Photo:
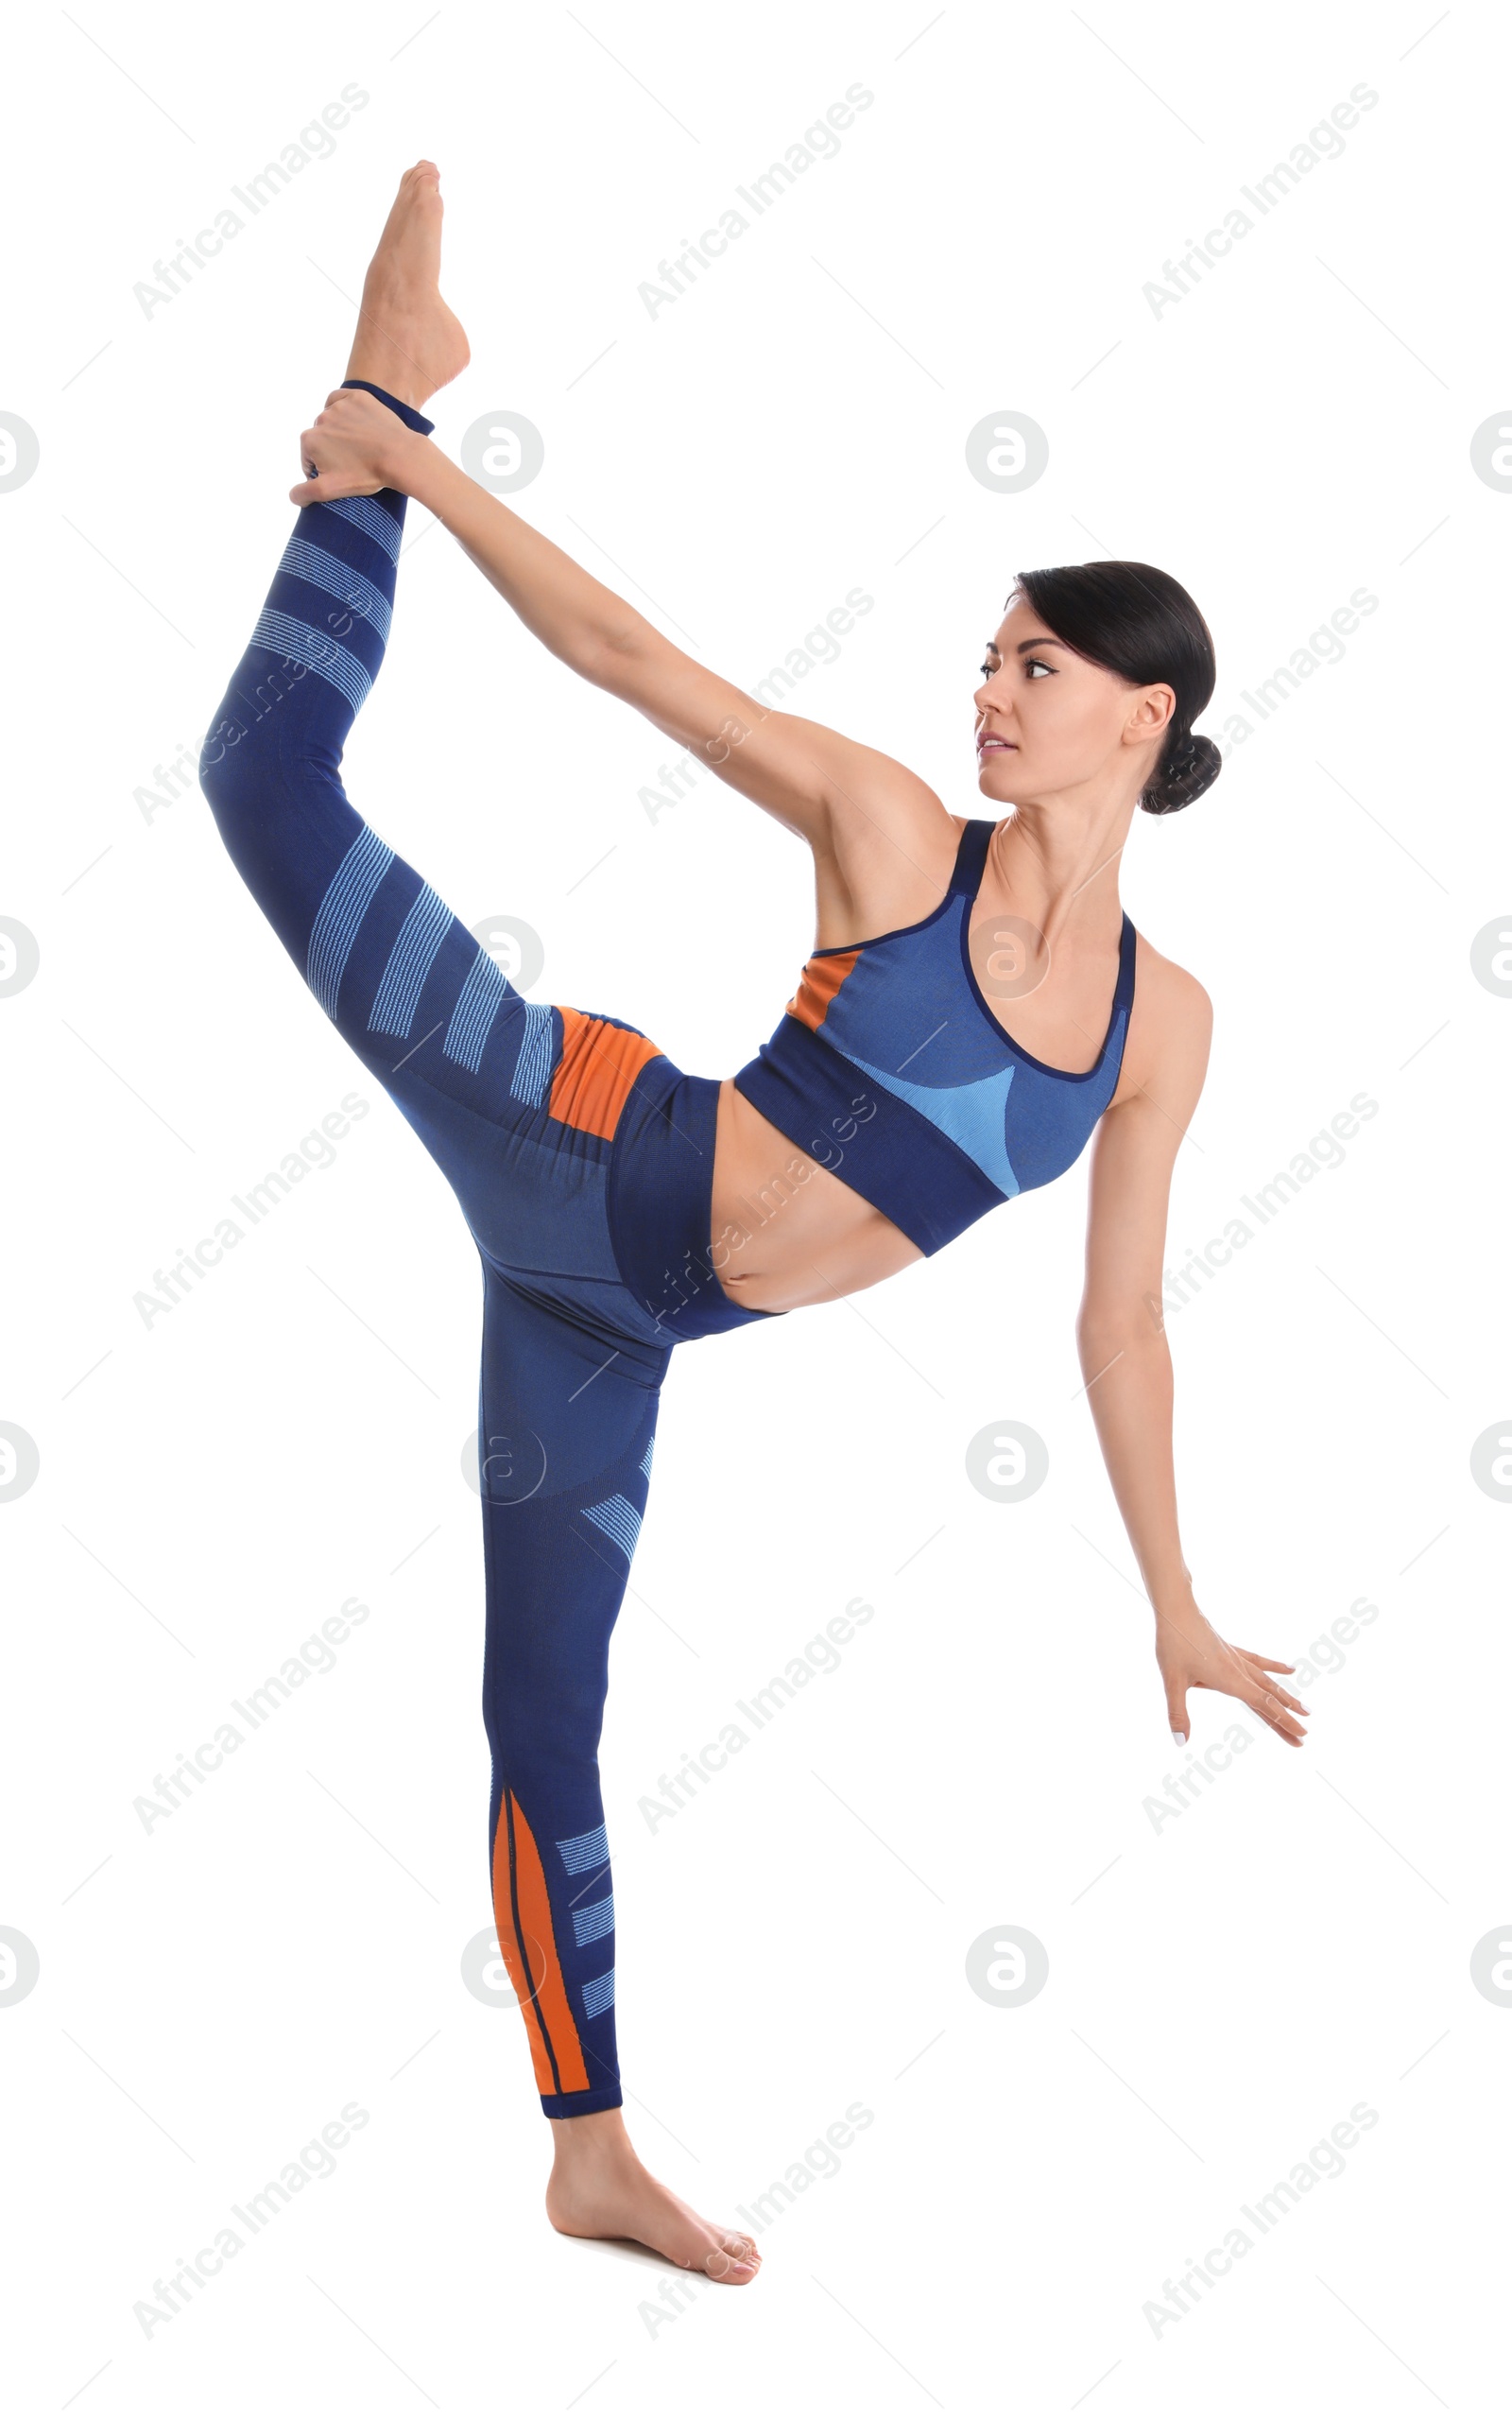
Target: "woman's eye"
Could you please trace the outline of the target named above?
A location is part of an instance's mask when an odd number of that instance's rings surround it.
[[[1027,659],[1024,669],[1048,673],[1053,669],[1040,659]]]

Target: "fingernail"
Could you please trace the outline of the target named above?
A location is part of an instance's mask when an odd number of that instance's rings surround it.
[[[1177,1730],[1173,1727],[1171,1734],[1173,1739],[1177,1746],[1184,1748],[1187,1744],[1188,1736],[1185,1732]]]

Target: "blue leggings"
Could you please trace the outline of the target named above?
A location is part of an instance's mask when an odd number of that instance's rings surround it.
[[[393,600],[405,500],[390,491],[301,510],[259,620],[206,739],[199,780],[232,861],[324,1010],[421,1139],[454,1188],[481,1255],[484,1288],[479,1451],[488,1595],[483,1710],[493,1762],[488,1841],[498,1939],[524,2019],[543,2110],[559,2118],[620,2105],[614,2008],[614,1901],[597,1763],[610,1645],[645,1505],[662,1381],[675,1342],[762,1318],[725,1296],[708,1256],[717,1083],[682,1074],[638,1029],[613,1018],[526,1000],[436,893],[351,807],[338,776],[344,740],[382,663]],[[429,434],[431,422],[371,387],[411,426]]]

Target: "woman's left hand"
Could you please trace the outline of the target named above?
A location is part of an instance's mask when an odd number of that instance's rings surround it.
[[[1157,1616],[1156,1653],[1165,1687],[1172,1735],[1184,1747],[1191,1733],[1186,1696],[1190,1688],[1206,1688],[1233,1696],[1244,1703],[1287,1743],[1300,1747],[1306,1735],[1297,1718],[1310,1711],[1268,1675],[1292,1672],[1297,1668],[1230,1645],[1222,1639],[1191,1600],[1177,1613]]]

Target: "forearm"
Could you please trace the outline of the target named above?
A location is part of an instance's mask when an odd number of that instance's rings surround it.
[[[1161,1329],[1102,1326],[1083,1318],[1077,1328],[1078,1351],[1099,1443],[1113,1492],[1148,1595],[1159,1617],[1178,1610],[1191,1600],[1192,1587],[1178,1535],[1173,1445],[1174,1376],[1167,1340]]]
[[[593,578],[569,555],[468,476],[429,440],[402,431],[391,466],[394,485],[434,512],[529,630],[555,654],[585,677],[595,679],[609,658],[632,648],[652,628],[618,595]]]

